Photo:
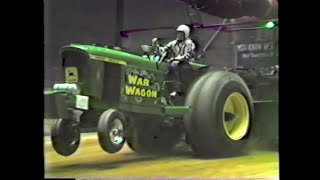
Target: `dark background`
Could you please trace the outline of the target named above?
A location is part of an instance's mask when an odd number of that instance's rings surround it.
[[[140,49],[140,44],[150,44],[152,38],[156,37],[167,38],[168,41],[175,37],[174,31],[166,30],[137,33],[127,38],[120,38],[119,31],[128,29],[167,26],[177,26],[180,24],[191,23],[187,10],[186,4],[173,0],[44,0],[44,7],[45,45],[45,87],[51,87],[54,82],[58,82],[61,77],[60,61],[58,52],[60,47],[72,43],[77,43],[90,44],[97,43],[107,45],[119,45],[141,54]],[[223,66],[235,66],[236,57],[235,46],[230,43],[234,40],[232,33],[219,33],[209,47],[205,56],[204,63],[212,65]],[[241,39],[250,39],[253,43],[256,39],[263,38],[273,40],[277,39],[277,31],[263,31],[240,32]],[[197,43],[200,51],[216,31],[198,30],[192,33],[192,37]],[[219,17],[201,13],[202,23],[209,24],[222,23],[224,19]]]

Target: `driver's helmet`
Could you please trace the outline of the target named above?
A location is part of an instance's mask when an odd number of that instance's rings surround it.
[[[184,32],[185,38],[188,38],[190,34],[190,28],[186,25],[179,25],[176,30],[178,32]]]

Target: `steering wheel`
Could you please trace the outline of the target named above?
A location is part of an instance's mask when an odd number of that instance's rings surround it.
[[[172,49],[170,47],[166,52],[162,53],[162,55],[159,61],[159,63],[162,63],[163,61],[171,63],[171,60],[175,59],[174,58],[174,53]],[[159,51],[160,53],[160,50]]]

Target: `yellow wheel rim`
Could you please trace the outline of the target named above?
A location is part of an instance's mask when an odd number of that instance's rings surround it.
[[[247,133],[249,128],[250,120],[250,116],[249,107],[247,101],[243,95],[240,93],[237,92],[230,94],[225,103],[223,113],[223,123],[224,129],[228,137],[232,140],[236,141],[242,139]]]

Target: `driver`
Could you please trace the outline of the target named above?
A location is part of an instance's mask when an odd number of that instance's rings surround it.
[[[177,34],[176,39],[168,43],[168,44],[161,48],[162,51],[167,52],[170,48],[173,52],[175,56],[174,59],[175,60],[179,60],[179,61],[183,60],[185,61],[192,62],[194,61],[195,47],[196,49],[194,42],[189,38],[190,32],[190,28],[186,25],[179,25],[176,30]]]
[[[179,64],[184,64],[180,62],[192,62],[194,61],[195,49],[196,47],[194,42],[189,38],[190,32],[190,28],[186,25],[179,25],[176,30],[177,34],[176,39],[170,42],[166,45],[163,47],[161,47],[161,51],[166,52],[170,49],[171,49],[174,54],[174,58],[170,59],[169,62],[171,62],[170,71],[172,73],[173,73],[179,83],[180,84],[181,82],[181,78]],[[170,96],[173,96],[182,95],[182,92],[180,88],[180,85],[175,86],[176,91],[171,92]],[[177,60],[179,61],[174,61]]]

